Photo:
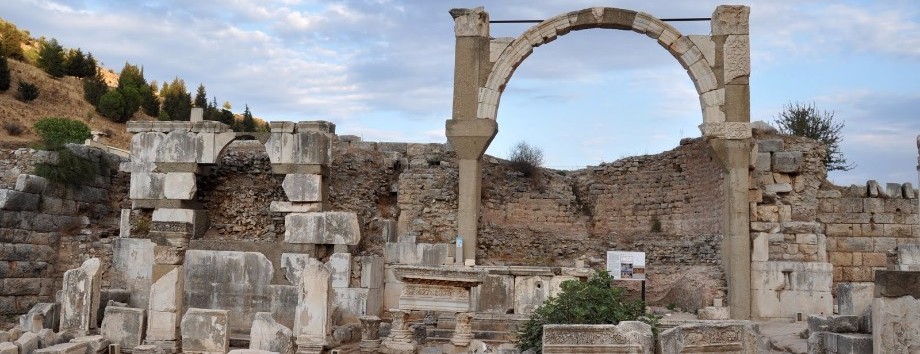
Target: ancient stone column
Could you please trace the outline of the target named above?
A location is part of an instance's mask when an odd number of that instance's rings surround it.
[[[358,319],[361,321],[362,334],[362,338],[359,344],[360,351],[366,353],[376,353],[381,343],[379,336],[379,325],[381,321],[379,317],[375,316],[362,316]]]
[[[456,257],[458,263],[471,266],[475,264],[475,260],[480,202],[481,178],[481,157],[497,132],[497,126],[494,120],[476,118],[479,99],[479,89],[483,87],[491,68],[489,57],[490,48],[488,14],[481,7],[474,9],[452,9],[450,13],[455,22],[455,34],[456,38],[453,111],[452,118],[446,122],[446,134],[459,159],[460,180],[459,182],[458,233],[463,242],[462,255]]]
[[[451,343],[457,346],[468,346],[471,340],[473,339],[472,326],[471,322],[474,314],[467,312],[456,313],[456,324],[454,333],[451,339]]]
[[[390,334],[386,339],[382,341],[382,345],[391,352],[404,353],[413,353],[415,349],[415,343],[413,340],[413,334],[411,330],[409,330],[407,320],[410,311],[395,309],[391,309],[390,311],[392,319]]]
[[[331,333],[332,324],[331,271],[320,261],[309,257],[302,272],[301,282],[298,286],[298,302],[295,314],[294,333],[296,335],[297,353],[302,354],[318,354],[322,352],[324,346],[328,344],[327,338]]]

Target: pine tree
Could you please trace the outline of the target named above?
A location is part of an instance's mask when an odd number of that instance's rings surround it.
[[[80,77],[85,77],[83,78],[89,77],[96,76],[98,63],[93,56],[92,53],[88,53],[83,63],[84,64],[81,73]]]
[[[177,77],[168,85],[164,83],[163,89],[161,89],[162,111],[165,111],[170,120],[189,120],[191,109],[191,96],[186,90],[185,85],[183,80]]]
[[[44,41],[42,42],[37,63],[39,68],[40,68],[53,77],[60,78],[65,75],[64,60],[64,48],[58,43],[56,39],[53,38],[49,41]]]
[[[242,120],[240,126],[240,130],[243,132],[256,132],[256,123],[249,108],[247,103],[244,111]]]
[[[220,113],[217,108],[217,104],[216,97],[212,97],[212,101],[208,103],[204,113],[204,120],[218,121],[220,118]]]
[[[98,104],[97,109],[100,114],[109,119],[116,122],[125,122],[121,119],[125,116],[125,102],[120,90],[114,90],[109,92],[108,92],[101,97]]]
[[[70,49],[67,53],[65,57],[64,66],[66,75],[78,77],[84,77],[86,62],[86,57],[81,50],[82,49],[76,48],[78,49]]]
[[[97,112],[100,98],[107,93],[109,89],[101,74],[97,72],[96,74],[86,77],[82,79],[84,92],[84,98],[91,104],[97,107]]]
[[[199,84],[197,88],[196,94],[194,100],[194,106],[200,108],[206,108],[207,106],[206,90],[203,84]]]
[[[232,127],[230,128],[235,130],[235,122],[234,115],[231,110],[226,109],[222,109],[221,108],[220,113],[218,120],[219,121]]]
[[[126,87],[131,87],[138,88],[143,85],[146,85],[146,81],[143,75],[143,69],[131,64],[126,62],[122,70],[119,75],[118,85],[118,89],[122,89]]]
[[[8,90],[10,86],[11,82],[10,70],[9,70],[7,57],[0,55],[0,92],[4,92]]]
[[[159,100],[156,95],[157,90],[158,90],[156,81],[152,81],[149,85],[141,88],[141,107],[144,113],[152,117],[158,117],[160,112],[160,104]]]

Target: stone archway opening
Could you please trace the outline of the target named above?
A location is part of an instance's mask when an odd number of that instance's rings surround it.
[[[497,112],[502,92],[516,69],[536,48],[572,31],[597,28],[606,29],[630,30],[654,39],[676,59],[694,83],[700,101],[702,117],[701,131],[711,150],[711,154],[719,161],[725,175],[723,238],[722,246],[723,262],[728,282],[728,300],[733,318],[748,318],[750,314],[750,244],[748,228],[749,221],[747,197],[751,142],[748,78],[750,74],[748,23],[749,8],[742,6],[719,6],[712,15],[712,35],[685,36],[671,26],[649,14],[616,8],[591,8],[558,15],[542,22],[513,39],[489,39],[489,17],[483,8],[450,10],[455,21],[456,49],[453,115],[446,123],[447,136],[459,159],[460,176],[458,218],[458,233],[463,242],[462,253],[457,256],[458,262],[468,266],[475,266],[482,185],[481,158],[498,131]]]

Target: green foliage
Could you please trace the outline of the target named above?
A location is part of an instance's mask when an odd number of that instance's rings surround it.
[[[95,60],[91,55],[88,57],[84,55],[80,48],[75,49],[70,49],[67,53],[64,60],[64,69],[66,75],[83,78],[92,76],[96,74],[96,64]]]
[[[146,81],[143,74],[143,69],[126,62],[119,75],[117,89],[123,89],[127,87],[133,87],[135,88],[147,85]]]
[[[612,287],[613,278],[605,271],[599,271],[586,282],[582,282],[575,280],[564,281],[561,285],[562,292],[556,296],[548,299],[534,311],[531,317],[524,325],[518,341],[518,346],[522,351],[532,349],[537,353],[542,353],[542,346],[543,324],[617,324],[622,321],[643,321],[655,326],[655,318],[645,313],[645,304],[639,300],[631,301],[623,298],[623,289]]]
[[[57,117],[47,117],[41,119],[34,124],[34,129],[41,139],[45,149],[50,150],[58,150],[68,143],[82,143],[91,136],[90,130],[88,126],[82,122],[72,119]]]
[[[194,100],[194,107],[203,108],[207,108],[208,104],[206,96],[207,95],[206,90],[203,84],[200,84],[196,90],[196,94]]]
[[[852,164],[848,164],[838,144],[842,141],[841,132],[845,125],[843,122],[838,123],[834,122],[834,112],[819,111],[813,103],[809,105],[798,102],[784,106],[784,110],[774,122],[780,131],[786,134],[811,138],[825,144],[826,152],[823,161],[828,172],[836,170],[847,171],[856,167]]]
[[[126,111],[125,100],[120,91],[116,89],[117,90],[110,91],[106,93],[100,98],[97,106],[97,110],[100,114],[109,119],[116,122],[123,122],[122,117],[124,117]]]
[[[100,72],[84,78],[82,80],[84,92],[84,99],[98,109],[99,102],[102,96],[106,94],[109,90],[109,89]]]
[[[143,86],[137,87],[132,87],[130,86],[119,89],[124,99],[124,104],[125,110],[120,120],[121,122],[125,122],[131,119],[138,110],[142,102],[142,98],[140,90],[147,87],[145,83]]]
[[[11,77],[7,58],[4,56],[0,56],[0,92],[4,92],[8,90],[10,86],[11,82]]]
[[[18,99],[24,102],[29,102],[34,100],[38,97],[39,93],[39,88],[35,85],[24,81],[20,81],[18,87]]]
[[[243,118],[239,125],[239,131],[244,132],[256,132],[256,123],[249,108],[247,103],[243,114]]]
[[[659,219],[653,219],[652,222],[651,228],[651,232],[658,233],[662,232],[662,225]]]
[[[6,57],[18,60],[27,60],[21,46],[28,38],[28,34],[18,29],[14,24],[0,20],[0,56]]]
[[[53,77],[60,78],[65,75],[65,67],[64,65],[65,55],[63,47],[58,43],[56,39],[53,38],[49,41],[43,41],[40,46],[39,55],[37,66]]]
[[[107,172],[110,167],[107,161],[103,158],[93,161],[77,155],[67,149],[59,149],[57,162],[56,164],[40,163],[35,166],[34,174],[48,179],[54,182],[74,187],[86,184],[91,181],[97,176]]]
[[[142,86],[140,90],[141,102],[141,107],[144,113],[150,116],[155,117],[159,116],[160,110],[160,103],[158,99],[155,94],[156,90],[157,90],[155,81],[148,86]]]
[[[219,121],[225,124],[232,126],[235,124],[234,119],[234,115],[230,110],[226,109],[221,109],[218,120]]]
[[[162,101],[162,110],[167,113],[168,120],[182,120],[186,121],[190,119],[191,105],[191,96],[187,91],[183,80],[177,77],[169,84],[164,83],[160,93],[160,97]]]
[[[542,166],[543,160],[543,153],[541,149],[531,146],[525,142],[521,141],[513,147],[509,155],[512,169],[521,173],[526,177],[534,176],[537,170]]]

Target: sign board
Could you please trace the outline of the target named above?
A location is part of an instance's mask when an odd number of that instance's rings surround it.
[[[645,252],[610,251],[607,251],[607,270],[614,279],[635,280],[645,280]]]

